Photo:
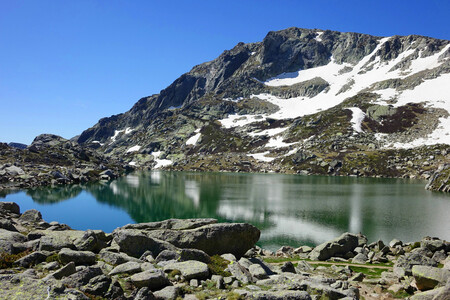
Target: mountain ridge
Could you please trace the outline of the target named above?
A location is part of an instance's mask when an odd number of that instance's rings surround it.
[[[381,37],[364,34],[292,27],[284,30],[269,32],[260,43],[239,43],[230,50],[226,50],[215,59],[195,66],[157,94],[141,98],[127,112],[100,119],[98,123],[72,140],[84,147],[92,148],[129,166],[139,168],[163,168],[175,170],[269,172],[340,175],[429,178],[439,166],[450,161],[450,89],[446,82],[450,82],[450,41],[417,35]]]

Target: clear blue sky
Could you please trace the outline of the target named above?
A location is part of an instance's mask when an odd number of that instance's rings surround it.
[[[157,93],[195,65],[216,58],[223,50],[230,49],[239,42],[252,42],[261,41],[269,31],[292,27],[315,28],[358,32],[381,36],[417,34],[450,40],[450,1],[440,0],[408,1],[404,0],[384,1],[310,1],[277,0],[203,1],[188,0],[182,1],[92,1],[0,0],[0,141],[30,143],[39,133],[54,133],[69,139],[96,123],[100,118],[127,111],[139,98]]]

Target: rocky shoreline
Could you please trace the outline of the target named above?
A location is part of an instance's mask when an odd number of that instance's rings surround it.
[[[135,169],[131,166],[117,159],[112,158],[100,153],[93,148],[81,146],[74,142],[55,135],[47,134],[42,134],[35,138],[32,144],[25,149],[12,147],[4,143],[0,143],[0,190],[11,189],[22,189],[43,186],[84,183],[102,180],[111,180]]]
[[[11,202],[0,202],[0,299],[257,299],[390,299],[399,298],[422,299],[450,299],[450,243],[436,238],[426,237],[419,242],[409,243],[393,240],[386,244],[381,241],[369,243],[363,235],[346,233],[335,239],[312,248],[307,246],[293,247],[285,246],[274,252],[254,246],[260,236],[260,231],[252,225],[241,223],[219,223],[214,219],[172,219],[158,222],[131,224],[118,228],[111,233],[106,233],[100,230],[73,231],[68,225],[43,221],[40,211],[30,210],[21,213],[18,204]]]

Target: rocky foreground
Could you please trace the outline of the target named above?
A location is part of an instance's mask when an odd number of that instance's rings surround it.
[[[255,246],[261,232],[253,225],[238,223],[219,223],[213,219],[173,219],[159,222],[131,224],[119,228],[108,234],[98,230],[77,231],[57,222],[48,223],[43,220],[40,211],[30,210],[21,213],[18,204],[10,202],[0,202],[0,299],[387,299],[398,298],[423,299],[450,299],[450,243],[436,238],[427,238],[415,243],[403,243],[396,239],[386,245],[381,241],[368,244],[367,238],[360,234],[345,233],[333,240],[312,248],[305,246],[296,248],[284,246],[275,253]]]

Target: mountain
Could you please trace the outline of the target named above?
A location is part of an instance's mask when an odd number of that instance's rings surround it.
[[[128,112],[103,119],[76,138],[79,144],[91,147],[139,168],[165,168],[179,170],[281,172],[288,173],[429,178],[440,165],[450,160],[450,41],[414,35],[406,36],[379,37],[356,33],[345,33],[327,30],[290,28],[268,33],[262,42],[236,45],[233,49],[225,51],[215,60],[195,66],[158,94],[142,98]]]

